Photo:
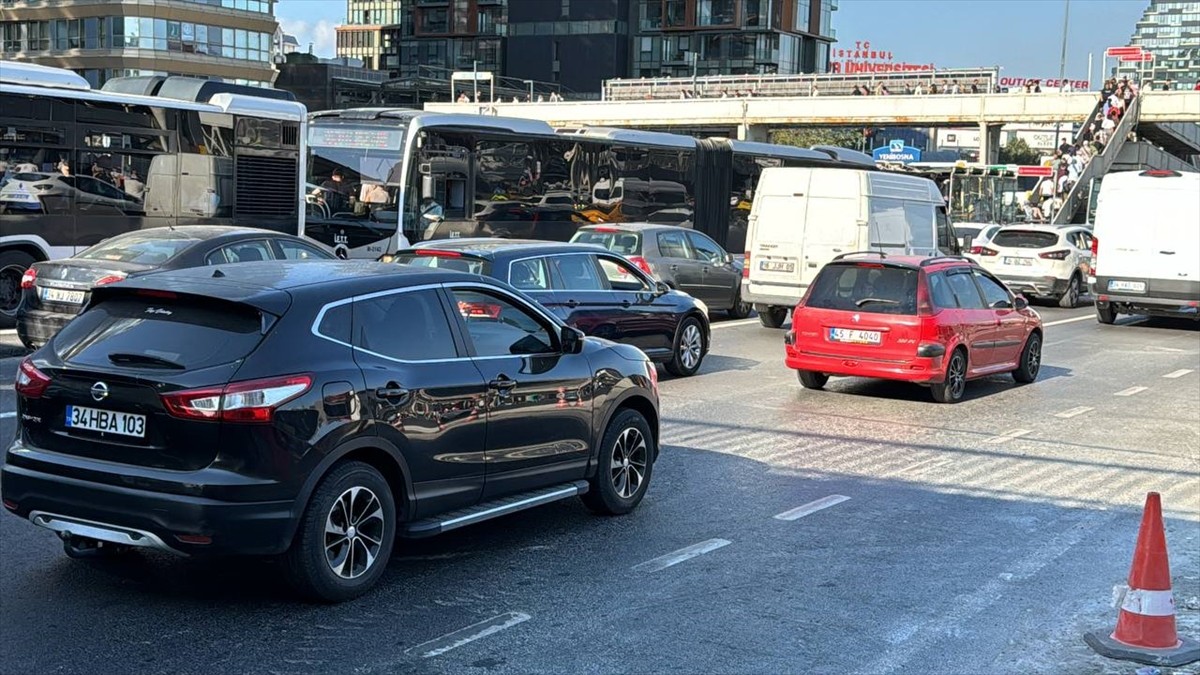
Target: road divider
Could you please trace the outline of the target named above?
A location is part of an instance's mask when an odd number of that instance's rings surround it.
[[[1032,430],[1024,429],[1015,429],[988,439],[983,442],[990,444],[1001,444],[1026,435],[1033,432]]]
[[[785,521],[793,521],[816,512],[846,501],[851,498],[841,495],[831,495],[793,509],[781,513],[774,516],[775,519]]]
[[[1169,379],[1177,379],[1182,377],[1195,371],[1191,369],[1179,369],[1163,376],[1164,378]]]
[[[530,615],[518,612],[509,612],[474,624],[410,648],[404,653],[422,658],[432,658],[485,637],[489,636],[521,623],[530,619]]]
[[[1149,389],[1149,387],[1143,386],[1133,386],[1115,393],[1114,395],[1125,397],[1132,396]]]
[[[714,538],[647,561],[634,566],[631,570],[639,572],[652,572],[659,571],[729,545],[730,541],[718,538]]]
[[[1054,416],[1058,418],[1069,419],[1086,413],[1095,409],[1092,407],[1084,406],[1081,406],[1065,410],[1055,414]]]

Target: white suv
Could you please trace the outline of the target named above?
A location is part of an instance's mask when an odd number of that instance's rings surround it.
[[[1005,227],[999,230],[987,244],[972,246],[968,255],[1008,285],[1014,292],[1057,301],[1060,307],[1069,308],[1077,306],[1089,275],[1092,257],[1091,246],[1093,235],[1087,228],[1079,226],[1056,227],[1052,226],[1024,225]]]

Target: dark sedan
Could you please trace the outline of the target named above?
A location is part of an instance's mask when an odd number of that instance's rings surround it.
[[[431,242],[397,253],[397,263],[456,270],[501,279],[528,294],[570,325],[592,335],[636,346],[654,361],[663,363],[671,374],[687,377],[697,372],[709,348],[710,330],[705,303],[656,281],[625,258],[597,246],[504,239],[457,239]]]
[[[69,258],[36,263],[26,271],[21,281],[22,299],[17,312],[17,333],[23,344],[32,349],[40,347],[80,312],[89,298],[92,288],[153,272],[228,263],[270,260],[317,260],[334,259],[333,254],[319,244],[296,236],[252,228],[220,226],[185,226],[139,230],[112,237]]]

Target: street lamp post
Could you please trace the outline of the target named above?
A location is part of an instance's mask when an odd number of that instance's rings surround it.
[[[534,95],[534,80],[523,80],[523,83],[527,84],[529,88],[529,101],[533,103]]]
[[[1064,0],[1064,17],[1061,44],[1059,77],[1060,95],[1064,88],[1064,82],[1066,75],[1066,65],[1069,21],[1070,5],[1070,0]],[[1062,121],[1060,120],[1056,126],[1056,147],[1061,146]],[[1068,204],[1062,204],[1059,208],[1067,208]],[[1055,177],[1055,188],[1057,192],[1057,180]],[[1050,217],[1053,218],[1055,214]]]

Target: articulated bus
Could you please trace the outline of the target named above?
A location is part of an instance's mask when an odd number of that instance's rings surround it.
[[[33,262],[70,256],[115,234],[152,227],[197,224],[244,225],[294,233],[303,231],[307,110],[287,93],[199,79],[161,76],[113,79],[98,91],[72,71],[10,61],[0,62],[0,324],[10,328],[21,297],[20,278]]]
[[[808,149],[723,139],[699,139],[674,134],[594,127],[555,129],[544,122],[491,116],[372,108],[312,113],[309,123],[309,191],[305,235],[334,248],[340,257],[384,259],[408,244],[430,239],[489,236],[567,241],[581,225],[591,223],[645,221],[693,227],[737,254],[742,253],[755,185],[762,168],[776,166],[875,167],[869,156],[835,149]]]

